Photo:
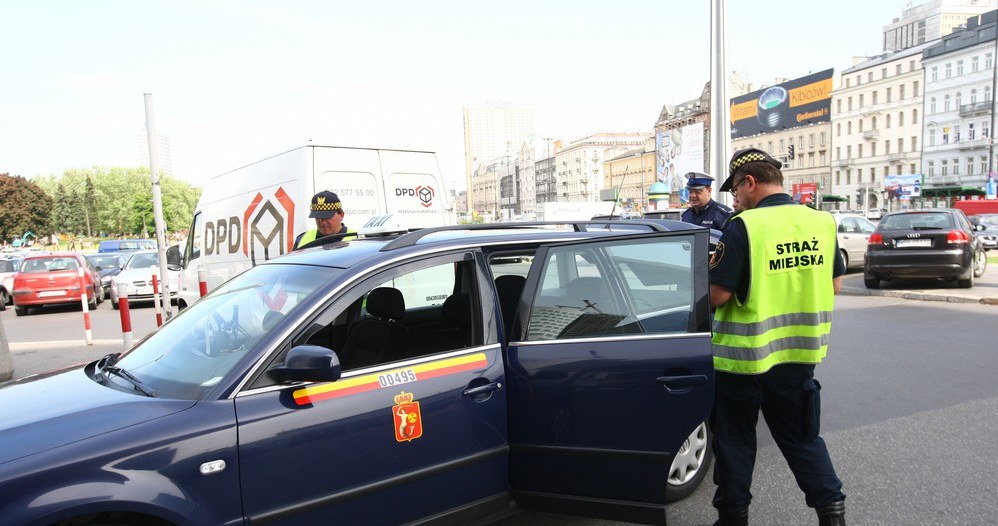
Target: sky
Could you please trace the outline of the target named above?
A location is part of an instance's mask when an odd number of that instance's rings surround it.
[[[155,129],[169,138],[174,176],[200,187],[210,177],[306,143],[433,150],[451,188],[464,189],[462,105],[501,101],[535,105],[538,135],[573,139],[594,131],[651,131],[662,107],[698,97],[710,75],[710,0],[533,1],[474,2],[425,0],[418,2],[200,0],[92,1],[0,0],[0,172],[29,177],[60,173],[69,168],[139,165],[139,135],[145,124],[144,93],[152,94]],[[831,3],[778,0],[727,0],[728,68],[758,87],[780,78],[794,78],[830,68],[839,71],[852,65],[852,57],[882,53],[882,28],[903,13],[905,0],[841,0]]]

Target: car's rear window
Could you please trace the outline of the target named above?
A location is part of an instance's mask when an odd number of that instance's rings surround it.
[[[16,272],[16,262],[12,260],[0,260],[0,272]]]
[[[75,258],[69,257],[56,257],[54,258],[38,258],[26,260],[23,265],[21,272],[28,273],[39,273],[60,271],[69,270],[76,270],[79,266]]]
[[[881,230],[923,230],[946,229],[954,228],[955,226],[952,215],[948,213],[937,213],[928,212],[924,213],[891,215],[881,220],[880,225]]]

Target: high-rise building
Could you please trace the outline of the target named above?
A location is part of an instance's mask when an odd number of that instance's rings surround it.
[[[173,176],[172,167],[172,162],[169,137],[165,136],[161,134],[157,134],[158,156],[158,167],[161,175]],[[146,130],[142,128],[137,135],[138,151],[138,161],[140,166],[150,167],[150,158],[149,147]]]
[[[936,40],[953,32],[955,28],[962,27],[969,17],[979,15],[993,8],[993,2],[989,0],[932,0],[904,10],[901,17],[895,19],[883,28],[883,51],[895,52]]]
[[[473,177],[477,165],[491,162],[506,155],[515,156],[522,144],[531,140],[535,132],[535,110],[533,105],[516,104],[511,102],[491,102],[486,104],[464,105],[465,166],[468,195],[472,199]],[[469,210],[475,209],[469,200]]]

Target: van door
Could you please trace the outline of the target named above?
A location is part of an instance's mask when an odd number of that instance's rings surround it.
[[[510,484],[518,506],[548,511],[651,524],[664,524],[667,481],[673,457],[693,430],[707,419],[713,400],[713,367],[710,343],[707,270],[708,231],[704,230],[647,234],[548,246],[538,250],[528,276],[518,314],[522,337],[508,345]]]

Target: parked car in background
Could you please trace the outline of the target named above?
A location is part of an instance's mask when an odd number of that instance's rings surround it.
[[[875,231],[876,225],[859,215],[838,213],[840,214],[832,214],[837,224],[837,238],[840,251],[848,268],[863,268],[869,236]]]
[[[127,239],[123,240],[109,240],[101,241],[98,246],[98,253],[103,253],[127,251],[148,250],[155,250],[157,247],[157,242],[152,239]]]
[[[0,311],[6,310],[7,305],[12,302],[12,296],[11,294],[13,282],[13,278],[20,266],[21,258],[11,257],[0,257]]]
[[[987,264],[987,255],[977,230],[962,211],[955,209],[930,209],[893,212],[884,216],[869,239],[864,270],[864,282],[867,288],[878,288],[881,282],[886,280],[937,278],[957,281],[959,288],[972,288],[974,279],[984,274]]]
[[[648,210],[643,213],[642,217],[646,219],[663,219],[680,221],[682,215],[686,208],[666,208],[668,209]]]
[[[981,239],[986,250],[998,248],[998,213],[990,213],[986,214],[978,214],[967,216],[973,225],[979,228],[978,234]],[[981,227],[977,225],[983,225],[983,230],[980,230]]]
[[[113,281],[113,277],[119,274],[122,266],[129,255],[126,251],[117,253],[108,253],[86,254],[85,256],[91,263],[99,273],[102,287],[106,296],[110,295],[110,291]]]
[[[866,212],[866,218],[871,220],[875,220],[880,219],[888,212],[887,209],[882,208],[876,209],[871,209]]]
[[[99,274],[85,257],[77,253],[56,253],[29,256],[24,259],[18,272],[14,277],[12,293],[16,316],[26,315],[30,308],[54,304],[79,303],[84,293],[91,308],[95,308],[104,298],[103,289],[100,284]],[[79,272],[82,267],[84,275],[82,287]]]
[[[159,255],[157,250],[143,250],[131,253],[118,274],[113,279],[114,284],[126,284],[128,288],[128,299],[129,303],[153,300],[153,283],[152,278],[154,270],[159,274]],[[171,299],[175,300],[178,293],[178,281],[179,271],[168,271],[169,277],[169,287]],[[112,301],[112,308],[119,309],[118,286],[110,286],[110,297]],[[162,278],[160,275],[160,293],[163,292]]]

